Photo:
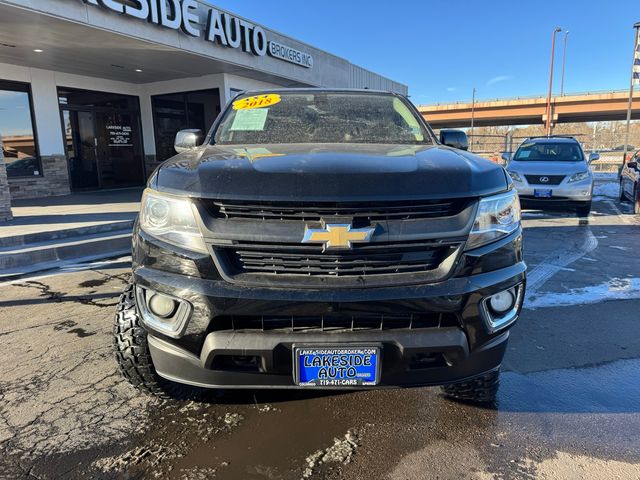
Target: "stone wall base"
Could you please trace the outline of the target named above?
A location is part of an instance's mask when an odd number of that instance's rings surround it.
[[[10,220],[13,218],[11,208],[11,196],[10,194],[6,171],[6,166],[2,157],[1,142],[0,145],[0,222]]]
[[[70,182],[68,173],[67,160],[64,155],[42,156],[41,159],[43,176],[12,178],[8,179],[11,198],[15,199],[44,197],[70,194]]]

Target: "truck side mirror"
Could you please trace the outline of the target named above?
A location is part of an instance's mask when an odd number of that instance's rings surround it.
[[[469,146],[467,135],[463,131],[459,130],[451,130],[448,129],[440,131],[440,143],[453,148],[464,150],[468,150]]]
[[[638,164],[637,161],[633,160],[635,161],[630,161],[627,163],[627,167],[631,169],[636,169],[638,168]]]
[[[196,129],[187,129],[178,131],[175,138],[174,147],[177,153],[181,153],[195,148],[201,144],[204,138],[202,130]]]

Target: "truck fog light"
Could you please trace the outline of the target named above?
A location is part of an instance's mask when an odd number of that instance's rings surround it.
[[[151,296],[148,301],[148,305],[151,312],[155,315],[162,318],[166,318],[171,316],[174,312],[176,308],[176,303],[173,299],[163,295],[155,293]]]
[[[136,295],[137,305],[140,311],[143,323],[154,330],[161,333],[175,338],[179,338],[183,335],[192,312],[193,308],[190,302],[184,299],[157,292],[142,286],[136,285]]]
[[[484,298],[480,303],[480,312],[490,332],[494,333],[509,326],[517,320],[520,308],[522,304],[524,293],[524,284],[523,283],[511,288]]]
[[[500,292],[494,295],[489,298],[489,303],[492,310],[498,313],[503,313],[513,308],[515,298],[513,292],[510,290],[505,290],[507,291]]]

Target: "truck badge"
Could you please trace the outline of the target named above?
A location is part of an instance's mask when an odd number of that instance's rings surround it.
[[[352,248],[352,243],[364,243],[369,242],[373,233],[376,228],[371,227],[354,229],[350,224],[327,224],[323,229],[311,229],[307,225],[302,243],[322,243],[324,247],[323,250]]]

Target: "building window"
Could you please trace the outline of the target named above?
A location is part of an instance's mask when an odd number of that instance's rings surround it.
[[[30,88],[28,84],[4,81],[0,81],[0,134],[3,144],[4,161],[8,177],[31,177],[41,175],[42,171],[37,145],[36,134],[34,125],[32,104]]]
[[[220,112],[220,100],[218,88],[200,91],[184,92],[153,96],[152,103],[155,131],[156,153],[156,160],[163,161],[175,155],[174,144],[175,136],[178,131],[184,129],[199,129],[206,133]]]

